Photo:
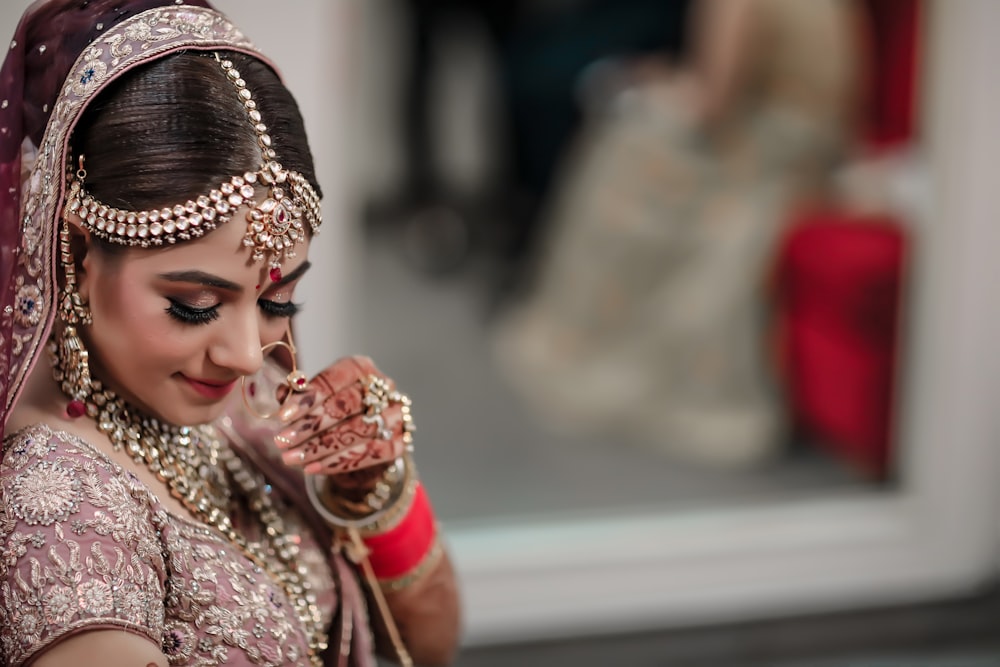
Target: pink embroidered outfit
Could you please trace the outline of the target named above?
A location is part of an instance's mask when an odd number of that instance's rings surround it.
[[[0,72],[0,308],[0,402],[3,447],[0,459],[0,666],[27,664],[54,644],[87,630],[113,627],[148,638],[160,646],[172,665],[293,665],[311,662],[308,634],[273,569],[256,560],[214,528],[167,510],[151,489],[92,445],[75,436],[39,423],[8,434],[5,422],[50,334],[56,311],[57,222],[66,198],[66,164],[68,139],[85,106],[109,83],[133,67],[181,50],[220,50],[244,52],[268,62],[228,20],[203,1],[132,0],[54,1],[35,3],[22,20]],[[231,448],[251,475],[250,485],[264,489],[283,516],[289,539],[299,545],[298,565],[304,568],[330,644],[320,659],[324,665],[375,665],[363,596],[354,571],[330,546],[330,532],[303,498],[302,477],[268,459],[278,456],[267,429],[226,419],[217,425],[220,447]],[[263,527],[238,493],[227,509],[237,529],[253,541]]]
[[[223,536],[188,517],[170,514],[144,484],[89,444],[69,434],[38,425],[8,436],[0,476],[4,505],[0,520],[0,651],[9,665],[25,664],[43,648],[85,629],[119,628],[148,637],[161,646],[172,665],[300,665],[307,653],[306,641],[285,591]],[[317,543],[299,519],[297,533],[302,535],[302,562],[307,563],[329,625],[335,599],[333,574],[327,565],[324,547]]]

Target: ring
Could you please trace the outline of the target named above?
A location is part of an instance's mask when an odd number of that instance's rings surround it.
[[[403,441],[408,450],[412,450],[413,434],[415,428],[411,412],[412,401],[409,397],[396,390],[392,389],[385,378],[374,375],[369,375],[366,380],[367,384],[363,386],[363,404],[366,409],[365,413],[362,417],[362,421],[367,424],[375,424],[377,433],[380,439],[389,440],[392,435],[391,429],[387,428],[382,412],[392,404],[401,404],[403,428]]]

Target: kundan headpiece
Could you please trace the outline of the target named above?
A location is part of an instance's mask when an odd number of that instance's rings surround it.
[[[78,215],[87,229],[100,238],[116,244],[146,247],[163,245],[198,237],[220,224],[228,222],[233,211],[244,204],[251,206],[246,216],[248,226],[243,245],[253,249],[252,259],[257,262],[268,255],[271,268],[276,269],[282,260],[294,256],[294,246],[305,237],[305,222],[314,234],[318,233],[321,221],[319,197],[307,180],[299,173],[285,169],[277,162],[268,129],[245,81],[229,60],[221,60],[220,64],[243,102],[248,121],[256,133],[263,160],[258,170],[234,176],[218,188],[181,204],[150,211],[127,211],[104,204],[86,192],[84,184],[86,173],[84,159],[81,155],[79,167],[71,176],[66,212]],[[256,201],[258,188],[266,188],[267,196],[263,201]]]
[[[301,175],[282,167],[276,160],[266,124],[268,110],[259,108],[238,72],[220,58],[258,140],[262,162],[252,171],[234,175],[209,193],[153,211],[124,211],[100,202],[86,191],[86,166],[73,157],[68,141],[86,107],[110,84],[134,68],[179,51],[243,52],[270,64],[249,39],[223,15],[211,8],[205,0],[50,0],[35,3],[22,18],[0,70],[0,256],[0,426],[4,423],[48,337],[60,299],[57,287],[57,270],[61,257],[59,221],[66,210],[77,213],[95,236],[120,245],[156,247],[197,237],[229,220],[239,205],[249,206],[244,240],[257,260],[266,260],[273,267],[292,254],[308,228],[315,232],[320,222],[318,196]]]

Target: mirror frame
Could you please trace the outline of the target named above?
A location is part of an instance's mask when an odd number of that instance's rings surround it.
[[[447,525],[450,544],[462,579],[467,617],[466,645],[475,645],[647,630],[920,601],[972,593],[990,580],[1000,567],[1000,363],[1000,306],[995,295],[1000,284],[1000,169],[1000,88],[995,81],[1000,48],[994,29],[1000,22],[1000,4],[989,0],[927,2],[925,7],[921,154],[924,212],[914,230],[913,264],[919,268],[909,279],[909,306],[899,426],[902,457],[899,488],[769,505],[610,518],[559,520],[527,524]]]

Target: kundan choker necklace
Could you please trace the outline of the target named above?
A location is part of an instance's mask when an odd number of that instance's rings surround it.
[[[310,663],[316,667],[322,666],[321,654],[328,647],[320,609],[306,575],[307,569],[298,562],[299,548],[287,535],[284,521],[270,494],[270,487],[260,473],[248,466],[227,446],[223,445],[219,432],[211,424],[192,427],[170,425],[142,414],[86,372],[87,383],[81,388],[81,368],[86,369],[86,351],[66,341],[80,341],[67,325],[60,342],[51,341],[48,347],[55,378],[63,392],[75,401],[82,401],[87,415],[96,420],[99,430],[108,436],[115,451],[125,450],[134,461],[149,468],[177,500],[200,522],[216,529],[275,580],[285,591],[303,627],[309,647]],[[262,541],[252,541],[236,530],[230,516],[235,492],[242,497],[250,511],[259,517]]]

